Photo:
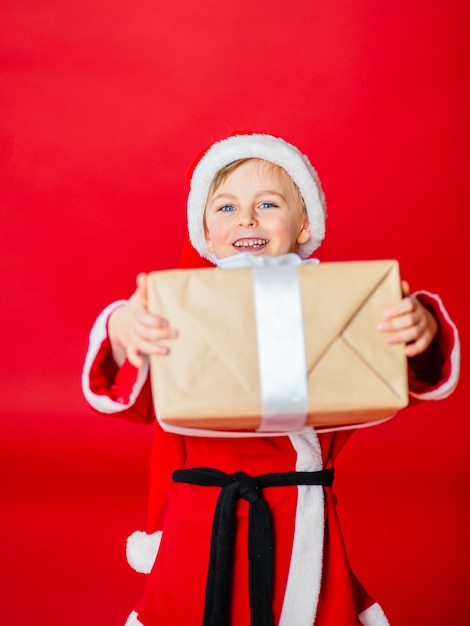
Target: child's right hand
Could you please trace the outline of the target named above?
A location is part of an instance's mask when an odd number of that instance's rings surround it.
[[[162,339],[174,338],[178,335],[175,330],[169,327],[167,320],[149,313],[147,309],[147,274],[142,273],[137,276],[136,283],[137,287],[135,292],[124,305],[114,310],[108,321],[108,334],[111,344],[113,356],[117,364],[121,366],[127,358],[130,363],[136,367],[141,367],[144,362],[144,356],[154,355],[164,355],[169,352],[169,348],[158,343]]]

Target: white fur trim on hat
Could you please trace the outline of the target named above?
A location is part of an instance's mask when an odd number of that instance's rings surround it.
[[[390,626],[389,622],[379,604],[375,603],[363,612],[359,614],[359,619],[361,623],[365,626]]]
[[[157,531],[151,534],[148,534],[142,531],[136,531],[128,537],[126,545],[126,555],[129,565],[138,572],[146,574],[150,573],[156,558],[160,544],[162,535],[162,531]]]
[[[196,165],[191,180],[187,206],[188,210],[188,226],[191,243],[201,256],[215,262],[216,256],[208,250],[204,230],[204,212],[211,183],[218,171],[229,164],[240,159],[255,158],[266,160],[283,168],[297,185],[305,203],[311,227],[311,237],[309,241],[299,246],[299,255],[306,259],[321,243],[325,234],[325,222],[326,208],[324,196],[318,176],[307,158],[293,145],[280,138],[263,134],[239,134],[213,144]]]

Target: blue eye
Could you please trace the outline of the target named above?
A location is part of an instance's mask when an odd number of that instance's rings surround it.
[[[260,204],[260,208],[264,208],[262,209],[268,208],[272,208],[276,206],[274,203],[268,202],[264,202]]]
[[[219,211],[226,212],[230,212],[235,210],[235,208],[231,205],[225,205],[221,207],[220,206]]]

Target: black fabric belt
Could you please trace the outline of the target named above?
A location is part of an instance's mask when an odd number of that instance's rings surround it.
[[[243,472],[229,474],[210,468],[194,468],[173,472],[173,481],[196,485],[222,487],[216,506],[212,531],[209,568],[207,583],[203,626],[230,626],[230,611],[233,556],[236,528],[236,514],[237,500],[241,498],[249,502],[248,548],[249,558],[249,582],[251,626],[273,626],[273,619],[271,607],[273,596],[273,559],[274,543],[271,516],[268,506],[262,495],[262,489],[266,487],[309,485],[326,486],[332,485],[334,477],[334,468],[310,472],[271,473],[252,477]]]

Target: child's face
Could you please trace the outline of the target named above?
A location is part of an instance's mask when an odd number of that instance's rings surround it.
[[[241,165],[227,177],[208,200],[205,211],[205,235],[209,250],[219,259],[242,252],[249,252],[259,255],[268,255],[275,256],[297,251],[299,244],[306,243],[310,238],[310,228],[308,219],[294,191],[290,176],[282,169],[260,159],[251,159]]]

